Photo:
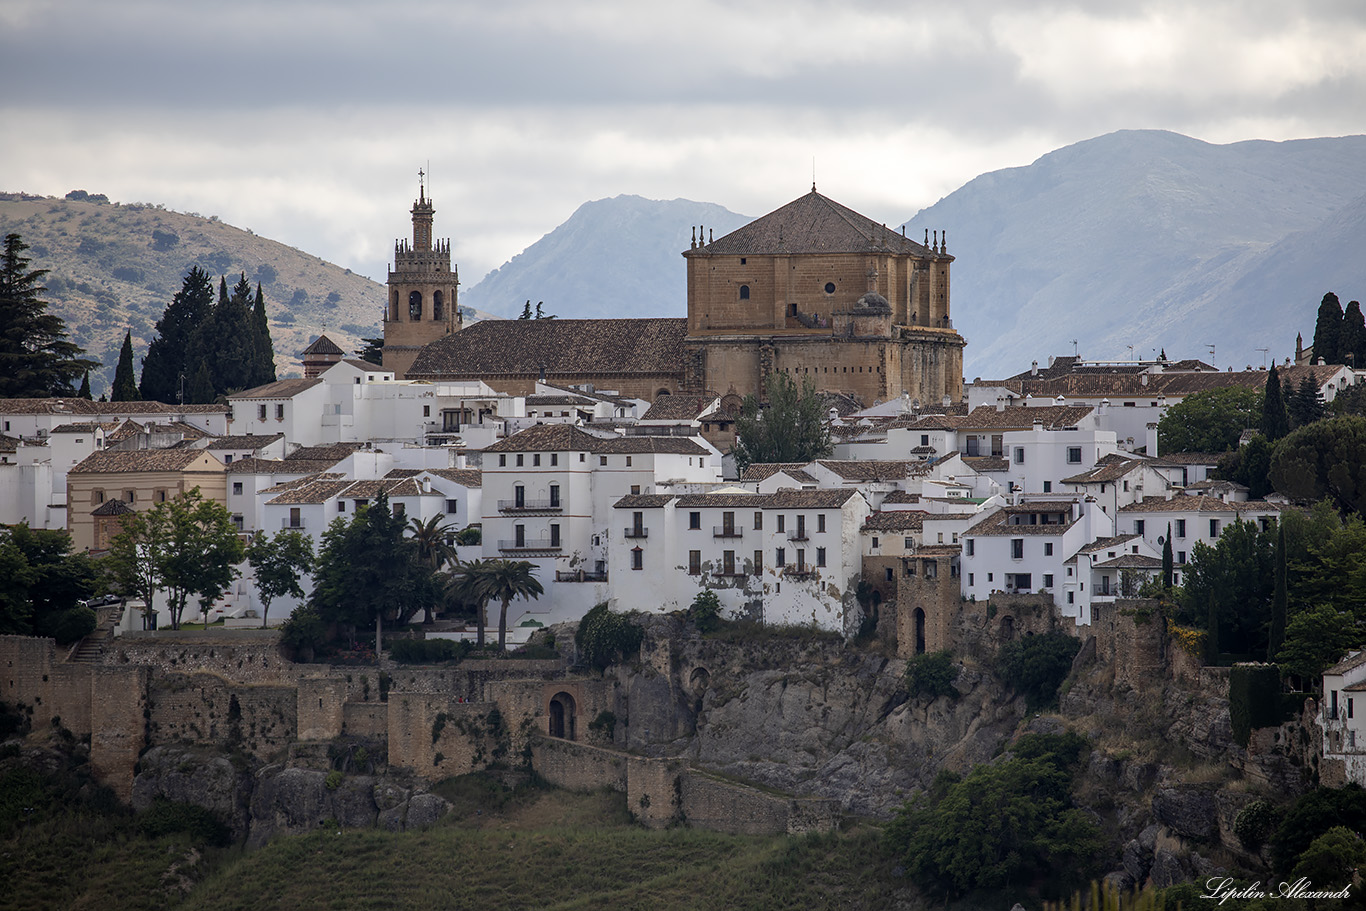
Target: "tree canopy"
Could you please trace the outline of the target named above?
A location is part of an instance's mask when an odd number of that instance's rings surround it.
[[[780,462],[805,462],[828,456],[833,450],[828,428],[825,424],[825,405],[810,377],[804,377],[800,387],[790,374],[774,371],[765,380],[766,403],[761,403],[756,395],[747,395],[735,424],[737,439],[733,452],[738,466],[741,470],[753,463]]]
[[[1347,415],[1312,423],[1297,429],[1280,441],[1272,455],[1268,474],[1274,489],[1290,497],[1310,501],[1328,498],[1341,513],[1362,513],[1366,506],[1366,417]]]
[[[313,552],[311,539],[294,530],[282,529],[272,538],[262,531],[257,533],[245,550],[245,555],[254,573],[258,595],[262,603],[262,628],[266,627],[270,605],[275,599],[288,595],[303,599],[302,578],[312,567]]]
[[[1159,453],[1204,452],[1218,453],[1235,450],[1244,429],[1261,426],[1264,394],[1259,390],[1236,387],[1229,387],[1192,394],[1168,410],[1158,424]]]
[[[1328,364],[1342,363],[1340,345],[1343,329],[1344,313],[1339,299],[1335,293],[1329,292],[1323,296],[1318,310],[1312,346],[1313,357],[1316,362],[1321,359]]]
[[[85,553],[72,553],[70,535],[64,530],[32,529],[24,522],[6,529],[0,529],[0,577],[6,581],[0,588],[0,634],[52,636],[62,642],[71,641],[89,633],[95,626],[94,612],[80,604],[96,593],[98,569]]]
[[[200,360],[191,350],[191,338],[206,319],[213,306],[213,290],[210,275],[198,266],[192,266],[184,278],[181,290],[177,292],[156,325],[157,337],[150,343],[141,374],[141,394],[143,399],[175,404],[180,401],[182,378],[188,384]]]
[[[87,370],[100,366],[98,362],[82,357],[84,350],[68,340],[64,320],[47,310],[48,306],[41,296],[46,289],[40,284],[48,270],[28,268],[30,260],[22,254],[29,248],[16,232],[5,235],[0,261],[0,398],[70,396],[75,394],[75,384]]]
[[[110,401],[116,402],[135,401],[139,399],[139,392],[136,380],[133,345],[130,330],[125,335],[110,394]]]

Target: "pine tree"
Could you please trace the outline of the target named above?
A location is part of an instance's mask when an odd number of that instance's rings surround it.
[[[1341,353],[1339,349],[1343,328],[1343,310],[1339,300],[1335,293],[1329,292],[1324,295],[1318,311],[1312,349],[1312,353],[1315,363],[1321,360],[1326,364],[1342,363]]]
[[[135,401],[139,399],[139,393],[135,378],[134,355],[131,337],[131,331],[127,330],[116,369],[111,392],[111,400],[115,402]]]
[[[1297,429],[1320,419],[1324,416],[1324,407],[1319,397],[1318,389],[1311,376],[1305,375],[1288,403],[1289,416],[1293,427]]]
[[[530,300],[528,299],[525,304],[522,312],[518,319],[523,320],[531,320],[533,316]]]
[[[99,363],[82,357],[84,350],[68,340],[65,323],[60,317],[47,312],[48,304],[40,297],[45,288],[40,284],[48,270],[28,270],[29,259],[21,254],[28,249],[17,232],[5,235],[0,262],[0,398],[75,395],[75,379]]]
[[[87,369],[84,374],[81,386],[76,395],[84,400],[92,400],[92,394],[90,385],[89,370]]]
[[[220,280],[219,299],[192,337],[190,344],[191,355],[207,365],[213,393],[206,401],[212,402],[217,395],[232,393],[251,386],[255,368],[255,327],[252,312],[252,291],[244,275],[229,294],[225,277]]]
[[[1263,410],[1260,427],[1261,432],[1268,442],[1275,442],[1290,431],[1289,417],[1278,370],[1273,362],[1268,374],[1263,403]]]
[[[264,385],[276,381],[276,372],[274,358],[273,344],[261,286],[258,281],[253,310],[253,320],[255,344],[255,372],[250,386]]]
[[[197,364],[199,359],[191,349],[197,333],[212,311],[213,293],[210,276],[196,265],[186,274],[182,285],[156,325],[157,337],[151,342],[143,364],[141,379],[141,399],[172,404],[178,402],[183,382],[189,380],[187,364]]]
[[[1339,345],[1341,360],[1355,368],[1366,364],[1366,319],[1363,315],[1359,301],[1352,300],[1347,306],[1343,317],[1342,333]]]

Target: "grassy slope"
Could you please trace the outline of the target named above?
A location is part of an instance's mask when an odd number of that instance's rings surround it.
[[[91,380],[97,396],[111,379],[125,329],[132,329],[136,356],[141,357],[154,334],[154,325],[181,284],[188,267],[196,262],[215,276],[227,274],[230,287],[242,271],[254,283],[263,278],[263,290],[270,319],[279,375],[301,370],[297,354],[324,329],[348,352],[357,349],[360,336],[377,336],[386,294],[382,285],[304,252],[209,218],[141,205],[118,205],[48,198],[35,199],[0,193],[0,235],[17,232],[30,247],[31,268],[48,268],[46,299],[55,313],[65,319],[73,339],[107,368]],[[158,250],[153,243],[153,231],[170,232],[180,239],[171,249]],[[295,297],[301,289],[308,298]]]

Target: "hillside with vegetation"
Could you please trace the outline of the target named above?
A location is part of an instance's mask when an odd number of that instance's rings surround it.
[[[30,268],[50,270],[43,282],[50,312],[65,320],[71,339],[103,366],[91,375],[92,391],[97,397],[111,385],[125,331],[131,331],[135,353],[141,359],[155,334],[155,325],[193,265],[216,277],[226,276],[230,286],[244,274],[253,287],[261,283],[280,377],[301,371],[300,352],[324,330],[348,352],[361,348],[361,338],[377,336],[385,298],[385,287],[352,271],[289,246],[224,223],[214,216],[175,212],[155,204],[111,202],[100,195],[74,191],[64,199],[0,192],[0,234],[18,233],[29,247]]]

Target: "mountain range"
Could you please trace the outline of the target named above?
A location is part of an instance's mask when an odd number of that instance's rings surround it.
[[[1054,354],[1120,360],[1166,353],[1238,368],[1292,356],[1297,332],[1311,340],[1318,302],[1331,290],[1345,303],[1366,293],[1366,136],[1215,145],[1170,132],[1138,130],[1112,133],[1056,150],[1028,165],[983,174],[905,221],[908,235],[943,231],[953,263],[952,313],[956,329],[967,338],[965,376],[1006,376]],[[126,326],[141,352],[189,264],[199,263],[214,274],[244,273],[264,286],[282,374],[297,367],[297,353],[324,328],[346,346],[378,333],[384,286],[309,254],[217,221],[149,205],[119,205],[82,197],[62,199],[0,193],[0,232],[18,231],[33,248],[34,266],[51,269],[48,298],[81,343],[111,371]],[[517,316],[527,302],[560,317],[683,316],[686,310],[686,272],[681,254],[701,231],[716,239],[751,220],[713,203],[620,196],[583,203],[568,220],[459,295],[466,318]]]

